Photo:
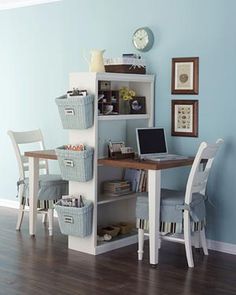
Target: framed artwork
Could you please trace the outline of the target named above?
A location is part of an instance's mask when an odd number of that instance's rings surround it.
[[[172,100],[172,114],[171,118],[172,124],[172,133],[171,131],[172,136],[179,136],[198,137],[198,100]]]
[[[130,114],[146,114],[146,100],[145,96],[134,96],[130,101]]]
[[[173,58],[172,61],[172,71],[171,92],[173,94],[191,94],[195,95],[198,94],[199,88],[199,58],[197,57],[193,57],[189,58]]]

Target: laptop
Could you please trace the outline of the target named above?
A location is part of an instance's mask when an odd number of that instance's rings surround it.
[[[184,156],[172,154],[169,154],[168,152],[165,133],[164,128],[137,128],[136,131],[136,135],[138,151],[138,156],[139,154],[140,159],[156,161],[172,160],[176,160],[185,159],[188,157]]]

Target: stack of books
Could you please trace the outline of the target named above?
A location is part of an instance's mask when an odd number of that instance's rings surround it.
[[[132,190],[131,182],[128,180],[113,180],[109,181],[105,181],[103,184],[103,189],[104,193],[109,194],[114,196],[118,196],[130,193]]]
[[[135,192],[147,192],[147,172],[148,171],[144,170],[126,169],[125,172],[124,179],[131,182],[132,184],[132,191]]]

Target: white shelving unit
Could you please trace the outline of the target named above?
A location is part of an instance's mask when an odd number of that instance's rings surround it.
[[[121,236],[111,241],[102,243],[97,241],[97,227],[124,221],[135,222],[135,202],[137,194],[133,193],[117,197],[109,196],[103,194],[101,188],[102,181],[121,178],[122,174],[122,169],[108,167],[97,164],[98,159],[107,156],[107,145],[109,138],[113,141],[125,141],[126,145],[136,148],[135,128],[140,127],[153,126],[154,120],[154,75],[117,74],[115,73],[71,73],[69,78],[70,82],[70,89],[76,88],[83,89],[87,89],[88,93],[95,95],[94,112],[94,123],[93,127],[83,130],[69,130],[69,143],[73,144],[82,143],[94,147],[94,175],[92,180],[84,183],[78,182],[70,182],[69,187],[70,193],[80,193],[88,199],[92,200],[94,204],[93,217],[93,230],[92,235],[85,238],[81,238],[72,236],[68,236],[68,247],[71,249],[95,255],[119,248],[137,242],[137,236],[135,232],[128,236]],[[98,81],[110,81],[112,90],[119,90],[121,87],[126,86],[135,91],[137,96],[146,96],[146,106],[147,114],[117,115],[98,115]]]

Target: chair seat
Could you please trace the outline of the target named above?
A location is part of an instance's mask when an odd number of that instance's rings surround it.
[[[204,223],[206,214],[205,209],[205,197],[199,193],[193,194],[193,198],[191,203],[189,207],[184,204],[185,197],[185,193],[181,191],[172,190],[166,189],[161,189],[160,219],[161,225],[160,230],[164,232],[182,232],[183,210],[185,209],[189,210],[191,219],[191,221],[196,224],[193,227],[197,229]],[[138,220],[137,224],[142,224],[142,228],[148,229],[146,224],[144,227],[144,222],[143,220],[148,221],[148,196],[141,196],[137,198],[136,207],[136,217]]]
[[[62,195],[67,195],[68,193],[68,181],[63,180],[60,175],[52,174],[48,174],[46,175],[40,175],[39,178],[38,204],[37,208],[44,209],[53,208],[53,204],[58,200],[61,199]],[[23,194],[22,203],[29,205],[29,180],[27,177],[24,181],[25,186]]]

